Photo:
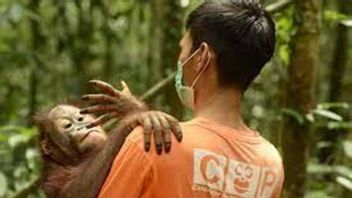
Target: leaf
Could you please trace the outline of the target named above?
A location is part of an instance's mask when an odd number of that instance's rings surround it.
[[[15,4],[14,4],[10,7],[9,12],[9,18],[15,22],[19,22],[21,19],[23,15],[24,10],[22,5],[17,3]]]
[[[348,166],[342,165],[337,165],[335,166],[334,167],[334,172],[335,172],[339,175],[340,175],[349,179],[352,179],[352,171]]]
[[[320,104],[319,104],[317,108],[320,109],[329,109],[336,108],[349,109],[350,107],[348,103],[322,103]]]
[[[336,182],[348,189],[352,191],[352,181],[344,177],[339,176],[337,177],[336,178]]]
[[[190,2],[190,0],[181,0],[181,5],[182,7],[186,7],[189,6]]]
[[[39,155],[38,151],[36,149],[30,148],[26,150],[25,156],[27,160],[27,164],[30,169],[32,170],[36,169],[37,166],[36,159],[38,159]]]
[[[334,146],[332,142],[326,141],[322,141],[318,142],[316,147],[319,149],[333,147]]]
[[[9,144],[11,148],[15,148],[17,146],[21,144],[27,143],[29,140],[30,139],[26,136],[24,136],[20,134],[18,135],[14,135],[9,138],[8,143]]]
[[[5,173],[0,172],[0,197],[4,197],[5,194],[7,189],[7,180],[5,175],[3,174]]]
[[[335,22],[343,20],[348,19],[348,16],[338,12],[330,10],[326,10],[324,13],[324,19],[329,22]]]
[[[279,56],[284,65],[288,65],[290,61],[290,50],[288,46],[286,45],[282,45],[284,46],[280,46],[278,52],[279,52]]]
[[[315,122],[315,119],[313,114],[311,113],[310,113],[306,115],[306,119],[311,122],[313,122],[311,123]]]
[[[292,118],[293,118],[301,125],[303,125],[305,121],[304,117],[297,111],[292,109],[284,108],[283,110],[282,108],[282,113],[291,117]]]
[[[330,129],[352,129],[352,122],[328,122],[327,126],[329,130]]]
[[[339,115],[331,111],[326,110],[322,109],[316,109],[312,111],[314,112],[312,113],[319,115],[323,117],[328,118],[332,120],[339,121],[343,121],[343,120],[342,116]]]
[[[343,144],[343,148],[344,152],[346,155],[348,157],[352,159],[352,141],[344,141]]]

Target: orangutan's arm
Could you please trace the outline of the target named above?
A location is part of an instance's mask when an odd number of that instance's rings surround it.
[[[108,141],[99,153],[94,157],[88,160],[79,167],[78,166],[75,174],[74,172],[75,177],[63,187],[60,193],[59,198],[97,198],[101,188],[109,172],[114,159],[119,151],[123,145],[127,136],[133,129],[133,128],[127,125],[128,126],[121,126],[111,133]]]
[[[155,133],[160,132],[158,136],[154,135],[155,141],[159,141],[161,145],[164,144],[164,148],[171,148],[171,133],[175,134],[180,142],[182,138],[182,133],[179,128],[178,121],[172,120],[170,116],[164,113],[151,111],[128,116],[127,118],[123,120],[115,130],[111,132],[107,142],[102,149],[96,156],[89,159],[81,166],[77,168],[74,179],[66,184],[62,189],[59,198],[93,198],[97,197],[106,178],[107,177],[113,162],[116,156],[122,147],[127,137],[140,122],[144,122],[151,119],[155,121],[159,119],[159,121],[150,123],[150,129],[145,131],[145,137],[150,137],[151,129],[154,129]],[[162,139],[159,140],[155,139],[158,137]],[[166,147],[165,144],[169,144]]]

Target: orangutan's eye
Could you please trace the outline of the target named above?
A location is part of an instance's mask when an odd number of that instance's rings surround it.
[[[84,119],[84,117],[79,117],[77,120],[80,122],[82,122]]]
[[[68,129],[72,127],[72,125],[73,124],[69,123],[63,126],[65,127],[63,128]]]

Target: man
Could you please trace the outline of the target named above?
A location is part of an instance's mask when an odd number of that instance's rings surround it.
[[[283,169],[280,155],[274,147],[256,132],[247,127],[242,120],[240,110],[243,93],[259,73],[263,67],[272,57],[275,46],[275,25],[269,15],[257,4],[251,1],[231,0],[221,1],[215,0],[203,3],[190,14],[187,21],[187,31],[180,44],[182,49],[179,59],[178,74],[176,78],[176,88],[183,103],[194,110],[195,118],[188,122],[181,124],[184,135],[183,142],[173,146],[171,153],[167,155],[159,156],[154,152],[144,153],[142,141],[143,137],[141,128],[133,132],[116,158],[109,175],[100,194],[100,198],[121,197],[127,198],[144,197],[148,198],[209,197],[280,197],[283,180]]]

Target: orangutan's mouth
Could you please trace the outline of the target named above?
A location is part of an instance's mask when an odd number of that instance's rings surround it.
[[[89,131],[85,134],[84,135],[81,139],[80,142],[84,141],[90,134],[94,132],[99,133],[99,131],[97,130],[91,130]]]

